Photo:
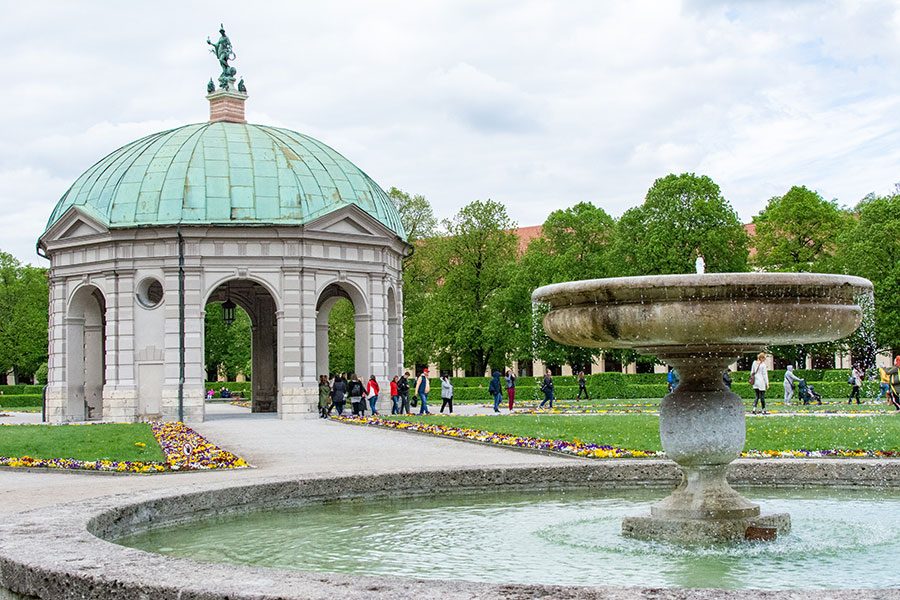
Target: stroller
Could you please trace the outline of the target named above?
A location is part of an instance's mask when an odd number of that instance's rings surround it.
[[[798,383],[798,392],[803,404],[808,405],[813,401],[817,402],[820,406],[822,404],[821,395],[815,392],[813,385],[808,385],[805,380],[800,380]]]

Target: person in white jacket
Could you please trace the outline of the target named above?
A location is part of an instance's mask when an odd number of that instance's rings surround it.
[[[796,382],[803,380],[793,373],[793,366],[789,365],[785,373],[783,382],[784,390],[784,401],[785,405],[790,405]]]
[[[762,414],[766,414],[765,403],[765,393],[769,386],[769,382],[766,363],[765,364],[766,354],[761,352],[751,368],[752,387],[755,391],[755,398],[753,412],[755,415],[757,412],[757,406],[761,401]]]

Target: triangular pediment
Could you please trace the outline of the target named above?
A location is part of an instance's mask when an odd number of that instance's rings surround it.
[[[98,235],[107,233],[108,229],[102,221],[80,206],[71,206],[40,238],[41,243]]]
[[[337,234],[364,235],[369,236],[395,238],[396,234],[382,223],[356,205],[348,205],[312,221],[305,226],[308,231],[319,231]]]

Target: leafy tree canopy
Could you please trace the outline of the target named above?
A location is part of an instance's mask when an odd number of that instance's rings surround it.
[[[435,236],[437,228],[437,220],[434,215],[431,205],[423,195],[413,195],[413,196],[393,186],[388,193],[398,210],[409,241],[412,243],[418,240]]]
[[[436,340],[436,346],[459,358],[478,372],[482,372],[489,365],[500,366],[512,350],[511,324],[505,317],[510,313],[502,307],[507,296],[502,293],[507,284],[516,259],[518,238],[512,230],[515,226],[502,204],[491,200],[473,202],[462,209],[450,220],[444,222],[449,236],[434,240],[434,279],[436,286],[431,307],[433,332]]]
[[[857,218],[849,221],[849,225],[839,237],[830,270],[863,277],[872,281],[874,288],[875,333],[879,349],[893,349],[894,353],[900,353],[900,253],[900,193],[883,197],[870,195],[863,199],[855,208]]]
[[[228,381],[233,381],[239,372],[249,377],[251,373],[251,324],[250,319],[246,312],[239,306],[235,308],[235,320],[230,324],[226,324],[223,319],[221,303],[215,302],[207,305],[205,319],[205,364],[208,376],[222,374]]]
[[[28,265],[23,265],[9,253],[0,252],[0,368],[4,374],[12,369],[17,379],[21,376],[31,377],[47,359],[48,337],[49,291],[46,270]]]
[[[755,227],[753,244],[757,252],[752,262],[767,271],[801,272],[813,270],[833,254],[840,234],[848,225],[848,214],[833,201],[826,201],[819,194],[806,188],[794,186],[784,196],[771,198],[767,205],[753,220]]]
[[[329,368],[330,373],[345,373],[349,374],[355,372],[355,325],[353,304],[345,298],[341,298],[335,303],[330,312],[328,318],[329,329],[328,334]]]
[[[718,186],[708,177],[687,173],[679,175],[672,174],[656,180],[648,192],[644,203],[625,212],[617,224],[614,246],[617,268],[620,275],[641,275],[694,272],[697,255],[704,257],[707,272],[741,272],[747,270],[748,237],[735,211],[722,195]]]

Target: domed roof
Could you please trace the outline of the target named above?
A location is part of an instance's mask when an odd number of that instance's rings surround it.
[[[87,208],[110,228],[181,224],[304,224],[353,203],[406,240],[406,235],[398,212],[388,196],[370,177],[333,149],[319,141],[291,130],[243,123],[215,122],[189,125],[150,135],[120,148],[98,162],[79,177],[57,204],[47,224],[47,230],[72,206]]]

